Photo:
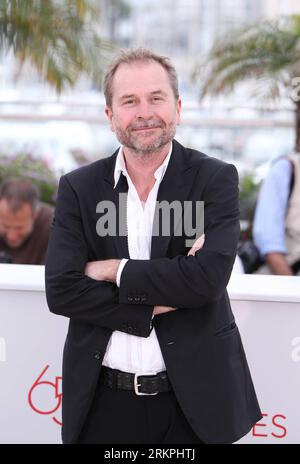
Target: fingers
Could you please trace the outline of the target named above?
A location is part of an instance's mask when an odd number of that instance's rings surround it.
[[[178,309],[173,307],[159,306],[155,306],[153,311],[153,315],[163,314],[164,313],[170,312],[175,310]]]
[[[194,256],[196,251],[197,251],[203,247],[205,240],[205,234],[203,234],[197,239],[192,247],[189,251],[187,256]]]

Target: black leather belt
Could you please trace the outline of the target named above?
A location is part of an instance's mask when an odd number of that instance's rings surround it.
[[[170,391],[172,388],[166,372],[165,370],[156,374],[150,373],[151,374],[144,373],[142,375],[124,372],[110,368],[106,366],[102,366],[99,378],[99,382],[113,389],[119,389],[133,391],[138,395],[155,395],[159,393]]]

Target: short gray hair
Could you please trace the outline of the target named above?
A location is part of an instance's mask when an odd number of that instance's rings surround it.
[[[161,65],[166,71],[176,100],[179,98],[178,81],[177,73],[175,68],[168,57],[160,55],[147,48],[139,47],[138,48],[122,49],[112,62],[106,71],[103,82],[103,88],[107,106],[111,108],[113,95],[113,79],[118,67],[122,64],[130,64],[136,62],[141,62],[145,63],[153,61]]]

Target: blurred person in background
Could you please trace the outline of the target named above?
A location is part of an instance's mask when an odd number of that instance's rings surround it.
[[[257,274],[270,274],[291,276],[297,274],[300,269],[300,158],[300,154],[296,154],[276,160],[261,188],[259,195],[255,213],[253,229],[253,235],[255,243],[266,263],[258,269]]]
[[[39,203],[39,197],[37,188],[29,181],[24,179],[9,179],[0,184],[0,262],[11,262],[15,264],[34,264],[39,265],[44,264],[48,242],[50,225],[53,218],[53,208],[45,204]]]

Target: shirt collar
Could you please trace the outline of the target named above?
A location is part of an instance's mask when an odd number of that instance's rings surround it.
[[[129,176],[127,171],[123,154],[123,147],[121,146],[118,152],[115,165],[114,174],[114,188],[115,188],[119,181],[121,173],[123,173],[126,177]],[[171,156],[173,145],[173,143],[172,143],[168,154],[161,165],[157,168],[154,174],[155,179],[159,181],[159,184],[162,180],[168,165]]]

